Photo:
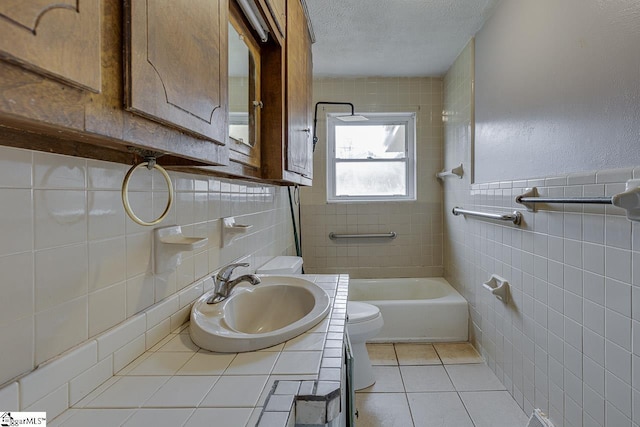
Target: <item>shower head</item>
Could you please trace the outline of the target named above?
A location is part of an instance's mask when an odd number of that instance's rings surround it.
[[[318,140],[316,133],[317,117],[318,105],[322,104],[333,105],[346,105],[350,106],[351,110],[351,114],[343,116],[337,116],[336,118],[344,122],[368,121],[368,119],[361,115],[355,115],[354,110],[354,104],[347,102],[322,102],[322,101],[315,104],[314,120],[313,129],[313,152],[315,151],[315,147]]]
[[[353,115],[340,116],[336,116],[335,118],[344,122],[349,122],[366,121],[369,119],[361,115],[357,115],[351,114]]]

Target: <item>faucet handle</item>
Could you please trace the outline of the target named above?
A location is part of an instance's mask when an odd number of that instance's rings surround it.
[[[238,267],[247,267],[251,264],[247,263],[235,263],[227,265],[221,268],[217,274],[216,278],[219,280],[224,280],[224,281],[228,280],[233,272],[234,269]]]

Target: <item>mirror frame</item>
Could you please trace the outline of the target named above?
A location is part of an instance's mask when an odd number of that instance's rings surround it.
[[[254,106],[253,101],[262,102],[261,97],[261,66],[260,47],[247,22],[241,10],[234,1],[229,1],[229,22],[243,39],[254,61],[249,61],[249,94],[248,105],[250,133],[255,135],[255,143],[251,145],[241,142],[229,136],[228,140],[230,151],[230,160],[254,167],[259,169],[261,162],[261,151],[260,147],[261,143],[261,107]]]

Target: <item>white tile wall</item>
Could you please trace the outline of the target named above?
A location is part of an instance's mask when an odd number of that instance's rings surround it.
[[[13,253],[24,252],[32,249],[33,243],[33,215],[34,217],[32,192],[30,189],[12,188],[1,188],[0,192],[3,202],[3,207],[0,211],[0,221],[3,225],[3,237],[0,241],[0,255],[8,255]]]
[[[436,172],[441,171],[442,145],[442,78],[329,78],[313,80],[313,102],[324,101],[349,102],[354,103],[356,112],[416,112],[417,119],[417,201],[392,203],[326,203],[326,112],[344,111],[344,106],[319,105],[318,110],[317,133],[318,141],[314,155],[314,187],[301,189],[302,210],[303,250],[305,257],[305,273],[348,273],[352,277],[407,277],[442,276],[442,187],[434,178]],[[399,234],[395,240],[373,242],[364,240],[333,241],[328,238],[328,232],[341,233],[374,233],[394,231]]]
[[[14,382],[1,389],[0,390],[0,405],[2,408],[6,408],[6,411],[18,411],[20,406],[19,405],[19,387],[17,382]]]
[[[626,180],[632,177],[633,169],[592,172],[527,180],[472,184],[467,174],[462,180],[447,180],[444,185],[444,212],[456,206],[490,212],[522,211],[525,220],[520,227],[489,221],[444,215],[445,246],[445,277],[469,300],[474,344],[480,349],[488,364],[526,413],[537,407],[548,413],[555,426],[630,426],[640,418],[640,407],[633,397],[638,395],[637,362],[640,334],[640,292],[635,278],[640,277],[640,245],[637,238],[640,225],[627,220],[619,209],[592,205],[539,205],[536,213],[528,212],[513,201],[526,187],[537,186],[540,194],[557,196],[610,195],[623,190]],[[458,121],[445,125],[445,165],[470,162],[472,140],[465,130],[469,129],[473,51],[467,46],[445,78],[445,110],[457,112]],[[505,277],[511,284],[512,301],[506,306],[484,291],[481,285],[493,272]]]
[[[38,365],[136,315],[156,303],[173,296],[170,309],[172,317],[143,336],[142,349],[152,346],[169,332],[172,322],[181,322],[189,312],[178,312],[178,292],[185,288],[190,291],[180,297],[183,309],[203,287],[195,290],[188,286],[225,264],[244,257],[256,268],[274,255],[293,254],[292,230],[286,189],[275,186],[172,172],[176,201],[168,216],[159,226],[178,224],[189,234],[208,236],[209,245],[196,253],[187,254],[177,273],[154,275],[152,271],[152,227],[139,226],[126,216],[120,197],[121,184],[129,166],[111,163],[11,148],[0,147],[0,271],[2,294],[5,307],[0,314],[0,340],[11,343],[12,353],[4,356],[0,368],[0,385],[33,369]],[[130,199],[136,214],[150,220],[165,208],[167,197],[166,183],[159,173],[140,170],[133,175],[130,185]],[[239,222],[253,225],[251,232],[227,248],[220,248],[220,217],[236,214]],[[129,353],[124,349],[115,355],[114,364],[129,363],[137,347],[131,343]]]
[[[83,398],[93,390],[113,376],[113,356],[109,355],[108,357],[102,360],[73,379],[69,383],[69,405],[73,405]]]
[[[97,360],[97,344],[94,342],[90,342],[85,345],[78,348],[72,351],[63,358],[51,362],[32,374],[24,377],[19,381],[20,385],[21,403],[22,407],[28,407],[48,394],[60,385],[70,380],[96,364]]]

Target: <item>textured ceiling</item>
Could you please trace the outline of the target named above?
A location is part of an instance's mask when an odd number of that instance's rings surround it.
[[[342,76],[441,76],[446,72],[470,39],[482,26],[499,0],[306,0],[309,13],[316,39],[313,49],[314,75],[319,77]]]

